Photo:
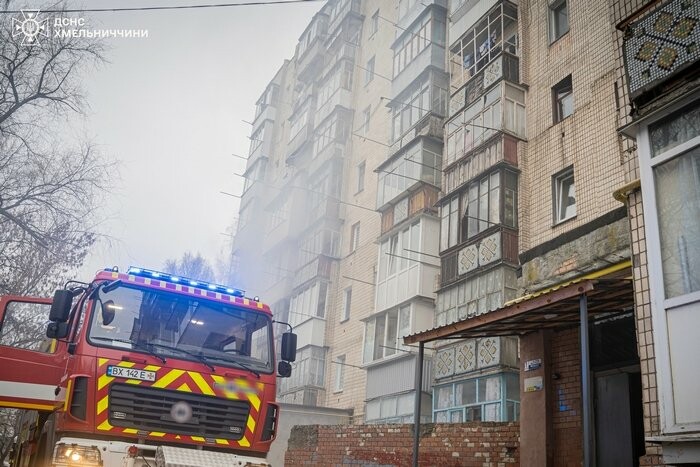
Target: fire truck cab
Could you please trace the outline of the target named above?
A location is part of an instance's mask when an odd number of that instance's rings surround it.
[[[91,283],[70,282],[51,299],[32,297],[5,296],[0,298],[0,407],[22,409],[11,459],[12,466],[196,466],[267,465],[264,458],[276,433],[279,408],[275,403],[276,377],[289,377],[296,352],[296,336],[290,331],[281,334],[279,360],[276,364],[272,314],[268,306],[236,289],[141,268],[131,268],[124,274],[114,269],[100,271]]]

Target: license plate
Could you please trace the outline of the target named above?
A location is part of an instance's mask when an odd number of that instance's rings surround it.
[[[152,371],[141,370],[137,369],[123,367],[111,365],[107,367],[107,375],[118,378],[122,378],[139,380],[148,381],[155,381],[156,377],[156,373]]]

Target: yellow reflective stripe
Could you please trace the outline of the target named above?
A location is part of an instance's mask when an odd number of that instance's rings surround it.
[[[255,431],[255,429],[256,423],[254,418],[250,415],[249,415],[246,425],[251,432],[251,433]]]
[[[161,367],[154,365],[146,365],[148,366],[144,367],[144,370],[151,371],[156,371],[160,370]]]
[[[205,438],[203,437],[195,436],[191,436],[192,441],[205,442]]]
[[[105,420],[104,422],[100,424],[97,428],[99,430],[107,431],[112,429],[113,427],[109,424],[108,420]]]
[[[152,387],[160,388],[164,388],[170,384],[183,374],[184,374],[185,370],[174,369],[167,373],[160,379],[153,384]]]
[[[108,359],[106,358],[99,358],[98,361],[98,367],[100,367],[107,363],[108,361]]]
[[[136,429],[130,428],[127,428],[123,429],[124,434],[125,433],[132,434],[137,434],[138,432],[138,430]]]
[[[98,400],[97,409],[97,413],[98,415],[108,408],[108,396],[106,396],[99,401]]]
[[[196,372],[188,371],[189,375],[198,387],[204,394],[209,395],[215,395],[215,394],[211,387],[207,383],[202,376],[202,375]]]
[[[4,401],[0,400],[0,407],[5,407],[25,409],[45,410],[52,411],[55,409],[55,405],[41,404],[26,403],[16,402],[12,402]]]
[[[241,447],[250,447],[250,443],[245,436],[240,440],[238,442]]]
[[[178,386],[177,390],[190,393],[192,392],[191,388],[186,384],[188,383],[183,383],[179,388]]]
[[[133,362],[122,361],[118,363],[117,366],[129,368],[131,368],[136,364]]]
[[[248,399],[251,403],[257,412],[258,410],[259,412],[260,404],[260,398],[255,394],[248,394]]]
[[[148,435],[156,437],[161,437],[165,436],[166,433],[162,432],[152,432]]]
[[[115,379],[114,377],[109,376],[105,375],[101,375],[98,380],[98,390],[100,390]]]
[[[137,380],[129,379],[130,380],[126,380],[125,383],[129,384],[133,384],[136,385],[143,383],[142,382],[141,380]]]
[[[230,445],[229,444],[228,440],[224,439],[217,439],[215,440],[217,444],[228,445]]]
[[[68,410],[68,405],[71,394],[72,383],[73,381],[72,379],[68,379],[66,390],[64,397],[64,401],[63,410],[64,412]]]

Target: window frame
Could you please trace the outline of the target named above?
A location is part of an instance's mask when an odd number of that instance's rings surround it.
[[[548,6],[548,21],[549,45],[553,44],[570,32],[570,14],[568,0],[554,0]],[[556,24],[557,18],[562,6],[566,9],[566,30],[557,35]]]
[[[364,85],[366,86],[371,82],[373,81],[375,73],[375,62],[376,56],[372,56],[366,63]]]
[[[432,417],[433,423],[461,423],[470,422],[465,419],[467,409],[479,407],[480,412],[480,420],[472,420],[475,422],[491,421],[495,422],[514,421],[519,420],[520,408],[521,401],[508,398],[508,374],[517,376],[517,373],[507,372],[493,374],[481,375],[477,377],[467,378],[443,384],[436,383],[433,387],[433,392]],[[480,381],[489,379],[497,376],[500,380],[500,398],[492,400],[480,400],[479,396],[480,386]],[[457,385],[473,381],[475,385],[475,403],[455,405],[455,389]],[[439,399],[436,394],[441,388],[451,387],[451,404],[447,407],[438,408]],[[500,403],[499,420],[483,420],[484,407]],[[449,418],[454,413],[461,413],[461,420],[457,421],[437,422],[437,413],[447,413]],[[509,402],[514,405],[515,420],[508,420],[507,407]],[[519,379],[517,379],[518,383],[517,387],[519,395]]]
[[[673,378],[671,371],[671,355],[668,320],[668,313],[674,309],[694,304],[700,303],[700,291],[666,299],[661,251],[660,230],[655,186],[654,169],[700,146],[700,134],[652,158],[650,127],[676,114],[700,104],[700,93],[696,92],[688,98],[665,109],[657,115],[640,125],[636,140],[638,146],[639,168],[642,186],[652,188],[641,191],[644,208],[644,231],[646,238],[651,309],[651,318],[653,326],[654,350],[657,363],[656,369],[658,384],[659,408],[662,434],[674,434],[700,430],[700,423],[677,422],[675,414],[675,397],[672,384]]]
[[[360,192],[364,191],[365,183],[366,161],[362,161],[361,163],[357,165],[357,175],[356,194],[360,193]]]
[[[576,218],[578,214],[576,188],[576,182],[574,166],[572,165],[552,175],[552,196],[553,218],[553,227]],[[562,206],[561,203],[563,201],[562,190],[565,182],[569,180],[571,178],[574,191],[574,210],[573,214],[566,216],[566,214],[560,216]]]
[[[360,226],[360,221],[359,221],[351,225],[350,238],[350,253],[355,252],[359,248]]]
[[[344,369],[346,361],[346,354],[336,356],[334,360],[336,367],[335,375],[334,380],[334,388],[333,392],[336,393],[342,392],[344,388]]]
[[[552,87],[553,123],[553,124],[557,124],[569,117],[575,112],[575,106],[572,75],[570,74]],[[571,110],[569,114],[564,115],[564,101],[570,98],[571,100]]]
[[[343,298],[342,313],[340,321],[342,323],[348,321],[350,318],[351,313],[352,297],[352,286],[343,289]]]
[[[401,333],[402,329],[407,329],[409,333],[412,331],[412,325],[414,318],[414,306],[409,303],[401,306],[396,306],[375,315],[365,320],[365,324],[363,334],[362,359],[364,365],[370,365],[403,354],[402,350],[406,350],[409,348],[401,342]],[[387,346],[389,337],[390,321],[390,317],[394,313],[396,317],[394,334],[395,342],[395,347]],[[377,345],[377,335],[378,325],[382,320],[382,343]],[[401,320],[402,314],[407,312],[407,323]],[[371,349],[366,348],[371,341]],[[371,352],[371,356],[366,355],[368,350]],[[376,356],[378,351],[382,355]],[[370,331],[372,335],[369,336]]]

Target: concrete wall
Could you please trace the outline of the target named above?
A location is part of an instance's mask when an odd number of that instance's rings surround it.
[[[293,428],[284,462],[286,466],[308,466],[357,465],[382,467],[411,465],[413,445],[413,425],[352,425],[348,426],[299,426]],[[458,424],[429,424],[421,426],[419,464],[426,466],[494,466],[519,465],[519,427],[517,422],[504,423],[482,422]]]
[[[292,429],[296,426],[325,424],[330,425],[341,425],[349,423],[352,415],[351,410],[343,410],[320,407],[306,406],[291,404],[280,403],[280,414],[276,437],[267,456],[267,462],[275,467],[285,465],[285,454]]]

